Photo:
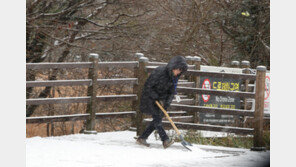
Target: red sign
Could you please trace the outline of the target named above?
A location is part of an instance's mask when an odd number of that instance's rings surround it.
[[[205,89],[211,89],[211,84],[209,79],[205,79],[202,85],[202,88]],[[210,97],[210,95],[202,95],[203,101],[205,102],[209,101]]]

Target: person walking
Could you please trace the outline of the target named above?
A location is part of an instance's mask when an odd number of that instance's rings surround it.
[[[184,57],[180,56],[176,56],[171,59],[166,66],[160,66],[155,69],[150,75],[147,79],[144,85],[141,96],[140,105],[140,111],[145,114],[151,115],[153,119],[143,132],[138,138],[136,142],[141,145],[149,147],[150,145],[146,140],[151,134],[156,129],[163,143],[163,147],[167,148],[172,145],[174,141],[168,137],[163,127],[162,123],[162,119],[164,116],[163,112],[160,109],[155,102],[159,101],[166,111],[168,107],[169,107],[175,95],[178,102],[181,99],[176,95],[177,93],[176,89],[179,77],[189,68]]]

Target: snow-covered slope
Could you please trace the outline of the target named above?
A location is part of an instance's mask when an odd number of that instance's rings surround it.
[[[163,149],[161,141],[155,139],[155,138],[152,134],[148,140],[151,145],[149,148],[142,146],[136,144],[133,138],[136,134],[130,131],[122,131],[118,132],[99,133],[96,135],[89,135],[79,134],[55,137],[48,137],[44,138],[36,137],[26,139],[26,167],[92,167],[115,166],[122,167],[126,166],[131,167],[153,166],[162,167],[181,167],[186,166],[213,167],[220,166],[218,167],[240,166],[244,167],[248,166],[252,167],[263,166],[269,163],[270,153],[269,151],[263,152],[254,152],[247,149],[242,149],[221,147],[198,145],[193,145],[191,152],[183,148],[183,147],[180,143],[176,143],[167,149]]]

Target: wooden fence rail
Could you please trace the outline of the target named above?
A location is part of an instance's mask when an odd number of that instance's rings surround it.
[[[93,67],[92,62],[74,62],[72,63],[27,63],[26,65],[26,69],[65,69],[82,68],[89,68]],[[98,62],[99,68],[112,68],[116,67],[120,68],[124,67],[127,68],[133,68],[139,65],[137,61],[125,61],[123,62]]]
[[[26,87],[39,87],[56,86],[77,86],[90,85],[92,81],[91,79],[84,79],[82,80],[53,80],[35,81],[26,81]],[[97,84],[102,85],[122,85],[120,84],[130,85],[137,84],[138,80],[137,78],[116,78],[112,79],[97,79]]]
[[[163,66],[167,65],[167,63],[159,62],[148,62],[148,67],[151,66],[158,67],[159,66]],[[195,69],[195,65],[188,65],[188,69]]]
[[[233,96],[245,98],[255,98],[255,93],[249,92],[231,91],[213,90],[209,89],[195,88],[182,87],[178,87],[177,90],[179,92],[191,94],[208,94],[212,95],[227,96]]]
[[[64,69],[81,68],[90,68],[92,66],[92,62],[78,62],[76,63],[27,63],[26,65],[26,69]]]
[[[58,104],[77,103],[90,103],[91,97],[89,96],[85,96],[87,97],[68,97],[50,98],[39,98],[27,99],[26,101],[26,105],[32,105],[51,104]],[[127,94],[129,95],[112,95],[96,96],[96,100],[101,101],[124,101],[133,100],[137,100],[137,95],[131,94]]]
[[[249,116],[254,116],[254,111],[247,110],[233,109],[216,108],[212,107],[206,107],[200,106],[188,105],[174,104],[170,104],[172,105],[168,108],[174,110],[183,110],[189,112],[207,113],[210,114],[219,114],[232,115]]]
[[[26,119],[26,123],[46,123],[59,122],[72,121],[83,120],[87,120],[90,115],[90,114],[86,113],[88,114],[80,114],[62,115],[49,116],[33,117],[29,117]],[[134,115],[137,113],[134,111],[125,111],[123,112],[118,112],[100,113],[96,113],[95,115],[96,119],[109,118],[120,118],[131,117],[129,116]]]
[[[256,75],[252,74],[244,74],[228,73],[209,72],[197,70],[189,70],[185,72],[184,75],[193,76],[204,76],[211,77],[224,78],[241,79],[245,79],[254,80],[256,79]],[[152,72],[157,66],[146,66],[148,72]]]

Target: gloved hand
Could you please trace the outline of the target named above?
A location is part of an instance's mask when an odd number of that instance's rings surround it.
[[[176,101],[179,103],[181,100],[180,96],[176,95],[175,94]]]
[[[160,105],[166,110],[167,110],[167,107],[165,105],[163,101],[159,101]],[[160,112],[161,116],[163,116],[163,112],[161,110]]]

